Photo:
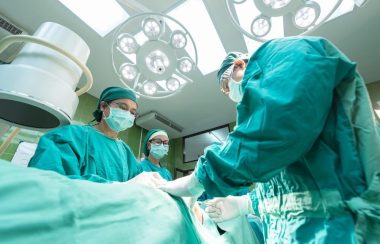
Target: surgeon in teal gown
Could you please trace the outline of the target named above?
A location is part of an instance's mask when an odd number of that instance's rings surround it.
[[[139,174],[142,170],[130,147],[118,137],[119,132],[129,128],[133,125],[137,109],[137,100],[135,94],[130,90],[126,88],[116,87],[109,87],[103,91],[99,99],[97,107],[93,114],[97,124],[93,125],[69,125],[51,131],[41,137],[36,151],[28,166],[46,170],[51,170],[67,176],[73,179],[80,179],[103,183],[118,182],[123,182],[128,180]]]
[[[143,171],[148,172],[158,172],[161,176],[163,178],[168,181],[172,180],[171,174],[169,170],[161,165],[160,161],[164,156],[168,154],[169,146],[169,138],[165,130],[158,129],[150,129],[144,139],[144,145],[143,149],[145,157],[141,164]]]
[[[183,196],[199,196],[204,189],[213,196],[229,196],[257,181],[255,193],[252,200],[252,212],[262,218],[266,243],[355,243],[355,227],[358,240],[372,241],[370,231],[376,230],[379,238],[379,220],[371,222],[377,226],[367,224],[369,218],[379,216],[380,204],[364,207],[368,199],[379,201],[374,194],[364,194],[368,191],[380,193],[369,186],[379,184],[380,144],[379,133],[364,82],[356,69],[356,64],[352,62],[329,41],[318,37],[290,37],[265,42],[248,60],[240,53],[230,53],[224,61],[218,73],[218,78],[221,88],[237,105],[237,126],[224,143],[213,145],[205,149],[204,155],[199,158],[194,174],[167,183],[162,189],[174,195]],[[361,223],[354,221],[361,215]]]

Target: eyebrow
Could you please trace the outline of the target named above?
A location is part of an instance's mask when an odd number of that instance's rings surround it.
[[[115,102],[115,103],[124,105],[125,106],[132,110],[137,110],[137,108],[130,108],[132,107],[127,104],[128,103],[120,102]]]

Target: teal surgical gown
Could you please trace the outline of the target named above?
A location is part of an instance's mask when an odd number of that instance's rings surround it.
[[[144,172],[158,172],[161,176],[163,178],[167,180],[167,181],[171,181],[172,179],[172,177],[170,172],[167,168],[160,166],[158,166],[151,162],[149,159],[145,158],[140,164]]]
[[[205,149],[204,155],[199,158],[196,169],[196,176],[210,194],[216,196],[231,195],[255,182],[259,182],[253,196],[254,212],[262,218],[266,243],[354,243],[354,219],[351,213],[343,207],[345,201],[359,196],[367,189],[366,174],[363,169],[364,161],[379,163],[379,147],[368,149],[379,142],[373,115],[363,80],[356,71],[356,64],[352,62],[327,40],[316,37],[291,37],[270,41],[264,44],[253,54],[247,65],[242,83],[243,99],[237,106],[237,126],[224,143],[212,145]],[[364,137],[373,138],[367,141]],[[368,158],[363,157],[368,152]]]
[[[113,139],[100,132],[93,127],[88,125],[84,126],[74,125],[68,125],[54,130],[41,137],[36,152],[30,161],[29,166],[41,169],[54,171],[73,179],[81,179],[104,183],[115,181],[124,182],[134,177],[142,171],[141,167],[128,145],[121,140],[117,139]]]
[[[88,181],[70,179],[51,171],[20,167],[0,160],[0,243],[9,244],[39,244],[46,243],[67,244],[71,243],[82,244],[124,244],[149,244],[153,243],[164,244],[201,243],[201,239],[188,210],[183,201],[178,198],[173,198],[165,192],[155,189],[128,183],[108,184],[99,184]]]

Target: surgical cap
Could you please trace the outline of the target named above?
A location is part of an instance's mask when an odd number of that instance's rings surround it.
[[[102,112],[100,109],[100,103],[103,101],[108,102],[119,99],[129,99],[137,103],[137,99],[135,93],[131,90],[127,88],[117,87],[108,87],[102,92],[98,101],[97,108],[93,113],[93,115],[96,121],[100,122],[102,116]]]
[[[163,132],[167,135],[166,131],[165,131],[161,129],[153,129],[149,130],[144,139],[143,146],[143,151],[145,156],[149,156],[149,152],[147,146],[148,141],[151,139],[152,135],[158,132]]]
[[[229,52],[223,61],[219,70],[217,74],[217,78],[219,83],[221,82],[222,78],[229,76],[231,74],[233,65],[235,60],[242,57],[246,57],[246,55],[242,53],[238,52]]]

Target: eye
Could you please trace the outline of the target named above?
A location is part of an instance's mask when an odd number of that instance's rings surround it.
[[[128,106],[121,104],[119,104],[119,108],[123,110],[128,111],[129,110]]]

